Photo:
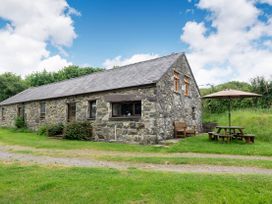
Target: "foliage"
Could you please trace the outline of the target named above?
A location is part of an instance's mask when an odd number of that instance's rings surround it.
[[[65,67],[62,69],[56,72],[49,72],[45,70],[41,72],[36,72],[31,74],[26,77],[26,81],[29,85],[30,86],[39,86],[51,83],[60,81],[77,77],[93,73],[99,71],[103,70],[99,68],[85,67],[81,67],[73,65],[71,66]]]
[[[258,109],[254,108],[256,109],[248,109],[236,110],[232,111],[232,125],[236,126],[241,126],[245,128],[245,132],[247,133],[251,133],[256,135],[256,139],[268,142],[272,142],[272,110],[270,109]],[[222,113],[204,114],[203,120],[206,122],[209,121],[216,122],[221,125],[228,125],[228,114],[229,113],[226,112]]]
[[[257,107],[266,108],[271,108],[272,106],[272,79],[271,81],[267,81],[263,78],[265,77],[257,77],[251,80],[252,91],[256,92],[257,93],[262,94],[262,96],[260,99],[256,100],[255,99],[255,103]]]
[[[222,84],[208,88],[201,89],[201,94],[202,96],[227,89],[235,89],[244,91],[255,92],[260,94],[263,96],[260,98],[247,98],[241,99],[243,98],[231,100],[231,107],[234,111],[235,109],[254,108],[270,108],[272,105],[272,82],[267,81],[262,77],[257,77],[251,80],[251,84],[243,82],[234,81]],[[222,113],[228,110],[229,104],[229,99],[204,99],[203,102],[203,110],[204,114],[218,113]]]
[[[64,138],[66,139],[75,140],[88,140],[92,139],[91,131],[92,127],[90,123],[88,122],[75,122],[71,123],[68,123],[65,128]]]
[[[37,133],[39,135],[47,135],[47,131],[48,127],[47,125],[43,125],[39,127]]]
[[[54,136],[58,136],[63,135],[64,129],[64,125],[61,123],[57,123],[59,124],[52,124],[44,127],[44,129],[46,129],[47,135],[47,136],[51,137]],[[40,130],[43,131],[44,131],[44,130]]]
[[[45,70],[41,72],[35,72],[29,75],[24,79],[17,75],[9,72],[1,74],[0,77],[0,102],[30,87],[43,85],[68,79],[73,78],[100,71],[102,70],[101,68],[85,67],[81,67],[73,65],[71,66],[65,67],[62,69],[56,72],[49,72]]]
[[[16,117],[15,120],[15,127],[19,129],[22,129],[27,127],[27,126],[23,117]]]
[[[23,81],[21,77],[12,73],[7,72],[0,75],[0,101],[4,100],[22,91],[27,88],[27,86],[25,82]]]

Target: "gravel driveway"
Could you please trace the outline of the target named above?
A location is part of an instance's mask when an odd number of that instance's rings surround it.
[[[193,172],[198,173],[224,173],[247,174],[268,174],[272,175],[272,169],[266,169],[251,167],[222,166],[214,165],[179,165],[157,164],[150,164],[138,163],[134,164],[123,162],[118,162],[102,161],[91,159],[66,158],[60,157],[39,156],[28,154],[15,153],[7,151],[5,147],[0,147],[0,161],[7,162],[20,162],[33,164],[52,165],[57,165],[71,167],[101,167],[112,168],[121,170],[125,170],[129,168],[135,168],[143,170],[159,171],[174,172],[185,172],[189,173]]]

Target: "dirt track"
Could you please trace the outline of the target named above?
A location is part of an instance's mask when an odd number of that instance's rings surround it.
[[[101,161],[93,159],[89,159],[69,158],[61,157],[41,156],[37,155],[16,153],[8,151],[11,147],[11,146],[8,147],[0,146],[0,160],[4,162],[20,162],[33,164],[52,165],[57,165],[71,167],[99,167],[112,168],[121,170],[125,170],[129,168],[135,168],[143,170],[162,171],[170,172],[205,173],[224,173],[247,174],[268,174],[272,175],[272,169],[266,169],[251,167],[222,166],[216,165],[179,165],[157,164],[153,164],[137,163],[133,164],[124,162],[119,162]],[[221,156],[219,155],[196,154],[190,153],[182,153],[180,154],[173,154],[175,155],[193,157],[216,157]],[[148,153],[140,153],[142,157],[144,155],[154,156],[155,153],[150,154]],[[235,156],[235,158],[249,158],[247,157],[253,158],[250,156]],[[223,158],[231,158],[235,155],[220,155],[225,157]],[[128,155],[133,153],[125,153],[127,157]],[[270,159],[265,157],[264,158],[265,160]],[[136,152],[132,155],[135,156]],[[123,154],[119,152],[117,154]]]

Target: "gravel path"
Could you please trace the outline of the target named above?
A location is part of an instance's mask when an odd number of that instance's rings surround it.
[[[108,156],[132,157],[160,157],[164,158],[175,157],[200,158],[222,158],[231,159],[254,160],[261,160],[272,161],[272,157],[266,156],[257,156],[237,155],[219,154],[197,153],[192,153],[188,152],[184,153],[154,153],[132,152],[126,152],[95,150],[84,149],[74,150],[63,150],[57,149],[59,150],[51,149],[40,149],[29,147],[13,145],[1,145],[0,143],[0,151],[30,151],[38,153],[50,154],[50,155],[54,154],[67,155],[72,155],[76,157],[87,157],[91,155]]]
[[[272,169],[265,169],[250,167],[233,167],[229,166],[197,165],[179,165],[145,164],[141,163],[133,164],[122,162],[117,162],[101,161],[90,159],[66,158],[59,157],[39,156],[28,154],[21,154],[5,151],[2,146],[0,149],[0,160],[6,162],[23,162],[32,164],[53,165],[58,165],[72,167],[101,167],[112,168],[121,170],[125,170],[129,168],[135,168],[143,170],[161,171],[174,172],[185,172],[189,173],[193,172],[200,173],[224,173],[247,174],[267,174],[272,175]]]

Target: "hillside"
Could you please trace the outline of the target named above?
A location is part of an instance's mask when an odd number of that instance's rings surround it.
[[[246,109],[242,110],[236,110],[232,111],[232,125],[235,125],[244,127],[246,133],[252,133],[256,135],[257,139],[263,141],[272,142],[272,110],[252,109]],[[227,111],[222,113],[215,114],[211,114],[205,113],[203,116],[203,121],[206,122],[216,122],[221,125],[228,125],[228,115]]]

